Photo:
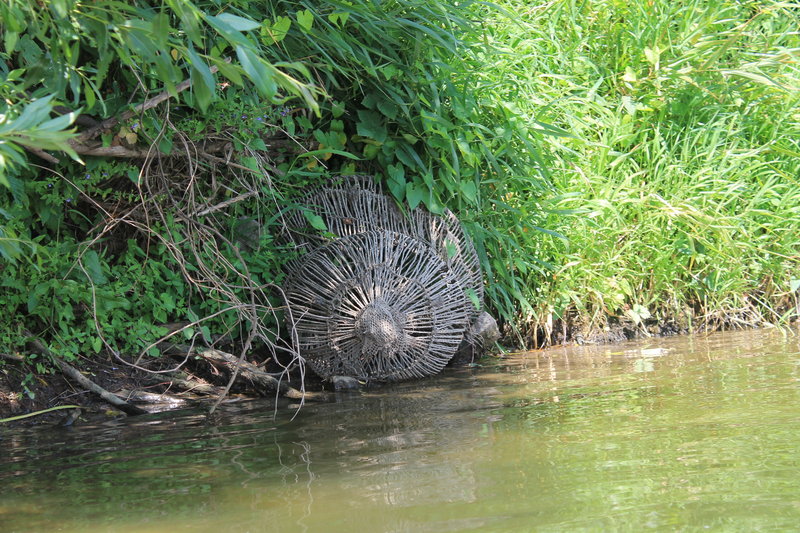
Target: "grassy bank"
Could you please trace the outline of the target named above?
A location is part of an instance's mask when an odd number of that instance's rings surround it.
[[[562,129],[566,135],[542,135],[553,189],[546,207],[554,212],[543,224],[566,237],[562,240],[522,232],[520,259],[532,256],[551,265],[552,271],[536,270],[526,278],[526,263],[508,265],[521,277],[529,307],[519,318],[533,343],[557,341],[560,334],[600,334],[608,324],[622,321],[634,332],[653,322],[694,329],[772,324],[795,318],[800,272],[800,47],[798,6],[780,2],[732,2],[698,1],[640,3],[608,1],[579,2],[567,0],[548,3],[506,2],[502,6],[519,15],[513,24],[501,19],[488,31],[499,52],[486,76],[508,81],[506,98],[520,109],[530,123],[542,121]],[[525,210],[525,190],[514,191],[517,203]]]
[[[34,0],[13,0],[0,8],[5,49],[0,50],[0,303],[10,318],[0,324],[0,370],[18,395],[55,371],[60,362],[168,367],[157,342],[165,335],[265,359],[294,350],[281,313],[282,264],[289,255],[277,238],[282,216],[308,188],[332,175],[357,172],[375,174],[402,206],[455,210],[473,237],[487,278],[487,307],[510,327],[520,344],[539,345],[577,338],[605,338],[615,328],[638,334],[780,323],[795,318],[800,277],[800,41],[798,5],[781,2],[658,1],[649,3],[562,0],[543,4],[506,0],[492,6],[471,2],[371,1],[233,2],[64,2],[44,10]]]

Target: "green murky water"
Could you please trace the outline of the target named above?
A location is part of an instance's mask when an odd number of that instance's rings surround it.
[[[677,531],[790,531],[800,529],[800,340],[773,332],[746,332],[699,338],[674,338],[611,346],[565,348],[508,358],[480,369],[450,371],[435,379],[341,397],[334,403],[306,406],[298,413],[286,404],[275,413],[270,402],[244,402],[226,406],[218,419],[209,422],[200,413],[183,411],[75,429],[0,429],[0,531],[103,531],[126,532],[225,531],[410,531]]]

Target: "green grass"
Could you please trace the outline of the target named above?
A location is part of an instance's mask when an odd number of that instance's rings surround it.
[[[563,0],[542,5],[516,1],[502,2],[502,7],[519,15],[514,23],[498,18],[490,25],[489,35],[499,52],[484,75],[504,84],[506,94],[532,125],[535,119],[561,128],[572,136],[543,135],[553,187],[544,224],[567,237],[562,241],[516,230],[513,224],[499,231],[517,234],[516,264],[507,260],[506,267],[524,288],[522,296],[530,305],[517,317],[529,331],[550,334],[559,318],[588,329],[602,329],[610,316],[635,321],[648,315],[661,321],[676,320],[685,327],[719,327],[784,322],[794,316],[795,292],[800,281],[800,43],[800,5],[780,2],[654,1],[652,5],[636,2]],[[516,190],[514,201],[521,213],[527,208],[524,190]],[[524,268],[539,261],[551,264],[553,271]]]
[[[250,310],[235,280],[244,279],[271,314],[274,304],[258,287],[277,280],[285,253],[268,234],[307,186],[340,172],[374,173],[401,204],[456,211],[472,235],[487,277],[487,307],[534,342],[553,342],[557,331],[602,330],[610,320],[623,319],[635,329],[643,318],[700,328],[786,322],[795,317],[800,263],[800,5],[786,2],[557,0],[547,3],[501,0],[497,3],[347,0],[177,2],[135,8],[119,2],[72,3],[42,11],[33,0],[14,0],[0,21],[7,49],[0,50],[0,256],[0,301],[14,318],[0,330],[0,344],[24,350],[24,331],[31,331],[62,356],[103,352],[99,330],[124,354],[149,345],[164,322],[215,320],[203,337],[281,322],[220,315],[227,305]],[[194,84],[169,102],[124,121],[98,140],[134,142],[138,150],[171,153],[173,167],[112,159],[85,155],[86,167],[65,157],[51,166],[28,165],[23,147],[63,152],[70,114],[55,119],[50,108],[58,102],[102,121],[188,78]],[[242,218],[255,214],[268,225],[258,252],[242,259],[224,242]],[[186,140],[230,140],[234,167],[197,159]],[[206,205],[225,206],[202,221],[184,222],[185,213],[202,212]],[[162,215],[142,224],[128,215],[143,206]],[[188,191],[165,203],[159,191]],[[265,344],[273,342],[277,326],[260,334]],[[173,49],[169,54],[142,44],[153,41]]]

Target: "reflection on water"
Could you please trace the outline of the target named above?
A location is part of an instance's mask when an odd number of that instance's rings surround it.
[[[570,347],[510,356],[477,369],[449,371],[437,378],[341,396],[333,403],[306,406],[298,412],[292,405],[255,401],[229,405],[212,421],[197,412],[166,413],[91,427],[25,430],[0,428],[0,522],[2,531],[513,531],[688,529],[733,530],[792,529],[800,523],[800,349],[797,337],[786,337],[777,332],[747,332],[699,338],[673,338],[611,346]]]

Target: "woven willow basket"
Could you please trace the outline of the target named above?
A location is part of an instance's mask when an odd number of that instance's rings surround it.
[[[395,381],[435,374],[447,364],[462,343],[475,344],[469,327],[479,315],[473,300],[483,301],[482,275],[475,250],[456,217],[449,211],[438,217],[420,208],[404,214],[369,176],[354,176],[330,184],[311,193],[302,202],[306,213],[298,211],[287,217],[285,238],[301,252],[288,266],[288,278],[285,287],[302,354],[314,371],[324,378],[342,374],[364,380]],[[320,217],[328,230],[321,232],[310,227],[308,215]]]
[[[324,377],[343,375],[363,380],[394,381],[426,376],[439,372],[453,356],[461,342],[467,325],[467,301],[454,275],[432,249],[419,240],[397,233],[380,230],[345,236],[320,247],[308,254],[300,267],[291,274],[286,285],[287,299],[294,318],[300,351],[314,371]]]

